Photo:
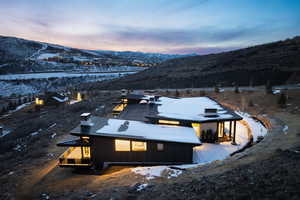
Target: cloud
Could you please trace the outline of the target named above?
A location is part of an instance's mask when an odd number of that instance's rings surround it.
[[[192,45],[204,43],[226,42],[231,41],[238,40],[245,37],[260,33],[262,28],[258,27],[239,27],[228,29],[220,29],[216,27],[204,27],[196,29],[145,29],[130,27],[114,27],[111,31],[103,35],[98,36],[104,36],[112,39],[116,41],[137,44],[147,44],[168,45],[166,46],[175,45]]]

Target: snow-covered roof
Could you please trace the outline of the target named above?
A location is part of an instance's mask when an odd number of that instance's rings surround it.
[[[199,121],[201,122],[217,120],[236,119],[240,117],[233,112],[223,107],[217,102],[207,97],[200,97],[180,98],[176,98],[160,97],[158,101],[156,101],[158,114],[156,116],[157,118],[161,117],[163,118],[183,120],[194,121]],[[205,109],[217,109],[217,112],[215,116],[206,116]],[[152,115],[148,117],[153,117]]]
[[[143,122],[117,119],[110,119],[97,117],[93,116],[91,120],[94,125],[86,135],[91,135],[107,137],[126,138],[131,139],[150,140],[170,142],[184,143],[188,143],[197,145],[201,144],[193,128],[187,127],[164,126],[160,125],[148,124]],[[80,125],[70,132],[73,134],[76,135],[82,135],[80,129]]]

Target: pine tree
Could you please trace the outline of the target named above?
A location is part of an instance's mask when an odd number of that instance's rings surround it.
[[[215,93],[219,93],[220,91],[219,85],[216,85],[214,89]]]
[[[269,94],[273,94],[271,82],[268,80],[265,86],[266,93]]]
[[[175,96],[178,97],[179,97],[180,94],[178,90],[175,91]]]
[[[240,93],[239,87],[236,83],[235,87],[235,91],[234,89],[235,93]]]
[[[248,104],[249,107],[254,107],[254,104],[251,98]]]
[[[285,93],[281,93],[280,97],[279,98],[278,103],[281,108],[285,108],[286,107],[287,97]]]

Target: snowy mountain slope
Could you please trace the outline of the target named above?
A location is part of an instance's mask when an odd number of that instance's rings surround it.
[[[59,45],[40,42],[11,37],[0,36],[0,74],[25,73],[51,71],[91,71],[90,68],[96,69],[96,71],[103,71],[105,68],[117,66],[130,66],[149,67],[171,58],[179,57],[178,55],[156,54],[152,53],[130,52],[99,51],[93,50],[78,49]]]

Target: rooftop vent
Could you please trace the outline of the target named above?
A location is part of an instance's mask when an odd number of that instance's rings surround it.
[[[206,108],[205,111],[204,115],[206,116],[204,117],[218,117],[217,109],[213,108]]]
[[[128,91],[126,89],[122,89],[121,92],[121,96],[124,97],[128,94]]]

